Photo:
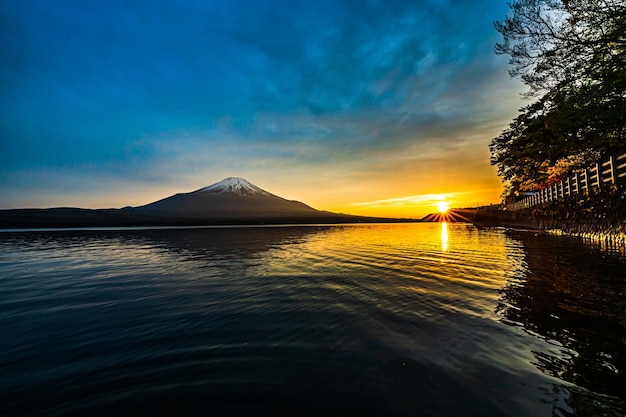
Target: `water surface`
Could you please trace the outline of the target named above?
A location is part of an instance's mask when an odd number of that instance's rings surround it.
[[[395,224],[381,225],[29,232],[0,233],[0,409],[2,416],[47,415],[256,415],[511,416],[624,415],[625,403],[626,288],[623,257],[565,238],[496,229],[480,231],[466,224]]]

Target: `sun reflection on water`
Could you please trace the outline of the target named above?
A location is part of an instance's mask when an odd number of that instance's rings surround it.
[[[441,223],[441,243],[442,251],[447,251],[448,247],[448,228],[447,221],[446,223],[445,221]]]

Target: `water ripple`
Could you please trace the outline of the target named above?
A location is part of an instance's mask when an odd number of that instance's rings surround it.
[[[2,328],[0,367],[0,391],[3,415],[163,414],[270,415],[286,413],[302,415],[475,416],[620,415],[624,410],[624,395],[614,387],[624,386],[624,303],[623,260],[588,254],[586,247],[557,237],[536,238],[531,234],[501,230],[480,231],[465,224],[374,225],[10,233],[0,235],[0,321]],[[584,255],[587,267],[575,259]]]

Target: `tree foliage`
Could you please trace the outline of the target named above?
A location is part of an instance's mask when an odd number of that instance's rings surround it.
[[[503,41],[495,46],[496,53],[509,55],[510,76],[519,76],[529,89],[524,95],[536,101],[520,110],[519,114],[503,132],[491,142],[492,161],[504,180],[512,182],[511,192],[537,187],[547,180],[550,169],[557,161],[589,149],[602,156],[622,149],[626,144],[626,0],[516,0],[509,4],[512,13],[502,21],[494,23],[496,30],[502,35]]]

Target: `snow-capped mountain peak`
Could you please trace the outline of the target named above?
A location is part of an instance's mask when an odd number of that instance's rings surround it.
[[[197,190],[197,192],[207,192],[216,194],[227,193],[236,193],[242,195],[256,194],[271,195],[271,194],[265,191],[246,180],[242,178],[234,177],[230,177],[214,184]]]

